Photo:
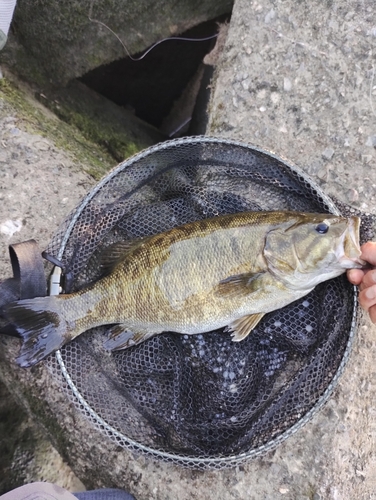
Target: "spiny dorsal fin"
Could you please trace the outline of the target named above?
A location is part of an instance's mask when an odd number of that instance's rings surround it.
[[[231,276],[223,280],[218,284],[216,293],[221,296],[226,297],[242,296],[246,296],[254,292],[259,289],[262,285],[263,279],[267,273],[247,273],[243,274]]]
[[[232,332],[232,340],[237,342],[242,340],[248,336],[250,332],[254,329],[261,320],[265,313],[256,313],[258,314],[247,315],[240,318],[234,321],[227,326],[227,331]]]
[[[120,263],[125,259],[127,255],[149,239],[149,237],[145,237],[145,238],[133,240],[125,241],[121,241],[108,246],[104,249],[99,258],[102,272],[101,274],[104,276],[108,274]]]

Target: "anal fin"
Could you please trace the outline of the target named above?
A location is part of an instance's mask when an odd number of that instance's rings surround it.
[[[238,342],[246,338],[249,334],[257,325],[263,317],[265,313],[256,313],[258,314],[247,315],[240,318],[234,321],[227,326],[227,331],[232,332],[232,341]]]
[[[125,349],[132,346],[137,345],[145,341],[160,332],[140,331],[132,331],[125,325],[121,324],[117,324],[109,330],[109,335],[108,339],[104,343],[104,348],[107,350],[112,351]]]

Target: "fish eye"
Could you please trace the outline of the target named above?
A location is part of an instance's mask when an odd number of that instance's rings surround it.
[[[320,234],[325,234],[327,233],[329,229],[329,225],[328,225],[325,223],[319,223],[315,228],[316,231]]]

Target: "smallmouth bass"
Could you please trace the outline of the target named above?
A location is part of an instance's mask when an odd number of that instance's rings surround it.
[[[100,280],[75,293],[22,300],[6,305],[3,313],[20,335],[23,341],[17,362],[20,366],[27,367],[35,364],[87,330],[100,325],[111,325],[105,347],[108,351],[122,349],[138,344],[155,335],[167,331],[185,334],[198,334],[226,327],[234,341],[241,341],[252,331],[265,314],[282,307],[306,295],[319,283],[338,276],[351,268],[362,268],[366,263],[360,259],[359,234],[359,217],[345,218],[333,215],[278,211],[280,212],[247,212],[220,216],[183,225],[160,234],[108,249],[109,253],[121,254],[110,272]]]

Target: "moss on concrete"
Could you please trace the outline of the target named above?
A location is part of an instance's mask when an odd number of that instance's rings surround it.
[[[60,120],[34,99],[31,89],[18,82],[9,75],[9,77],[0,79],[0,98],[13,108],[26,130],[32,133],[37,133],[52,140],[56,146],[69,152],[84,170],[96,179],[100,179],[106,172],[117,163],[105,148],[91,142],[86,139],[80,131],[65,123]]]
[[[119,162],[139,151],[140,148],[132,141],[128,141],[126,137],[122,136],[114,131],[109,131],[108,135],[106,135],[106,130],[88,116],[65,107],[59,106],[54,107],[52,102],[51,107],[61,119],[69,124],[77,127],[87,139],[91,140],[96,143],[101,145]]]
[[[72,81],[66,88],[53,91],[47,91],[43,95],[43,103],[48,107],[60,118],[71,125],[77,127],[86,138],[104,148],[115,160],[119,162],[143,149],[161,141],[165,140],[165,136],[155,128],[139,119],[129,112],[77,81]]]

